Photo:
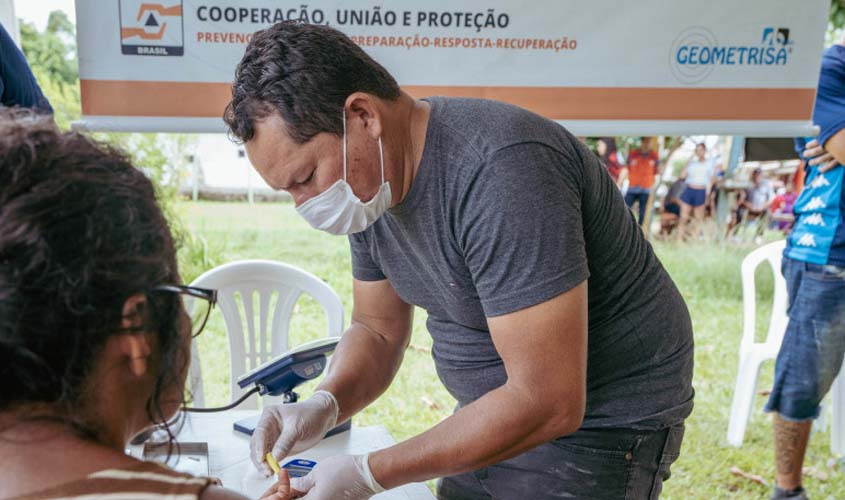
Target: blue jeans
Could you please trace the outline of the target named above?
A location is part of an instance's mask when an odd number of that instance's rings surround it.
[[[648,189],[634,187],[627,190],[625,197],[626,205],[631,209],[636,201],[638,204],[639,224],[642,225],[645,218],[646,209],[647,209],[650,190]]]
[[[639,431],[631,429],[612,429],[582,430],[542,445],[511,459],[473,472],[445,478],[438,482],[437,495],[439,500],[511,500],[515,499],[546,500],[565,498],[599,500],[647,500],[659,498],[663,482],[669,478],[671,464],[678,458],[684,431],[683,424],[657,431]]]
[[[845,269],[829,265],[820,265],[784,258],[782,268],[787,284],[789,300],[789,323],[776,361],[774,386],[765,409],[768,412],[777,412],[786,420],[801,422],[814,419],[819,416],[819,404],[827,393],[840,370],[845,352]]]

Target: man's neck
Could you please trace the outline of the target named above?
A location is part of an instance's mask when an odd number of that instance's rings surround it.
[[[401,146],[401,191],[394,196],[394,203],[401,203],[406,197],[410,191],[420,165],[424,150],[430,113],[430,106],[426,101],[415,100],[408,95],[403,93],[401,99],[406,102],[407,109],[403,113],[402,121],[404,122],[406,130]]]

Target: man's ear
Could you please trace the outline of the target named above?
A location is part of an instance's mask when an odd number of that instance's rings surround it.
[[[357,120],[362,120],[364,128],[366,132],[373,140],[377,140],[382,134],[382,117],[377,98],[373,95],[362,92],[355,92],[348,97],[345,102],[347,118],[350,124]]]
[[[128,332],[118,338],[118,346],[121,353],[128,359],[130,370],[133,375],[140,377],[147,373],[148,365],[147,360],[151,353],[150,346],[146,334],[143,330],[144,318],[146,312],[147,300],[144,294],[137,294],[130,297],[125,301],[122,311],[121,327]]]

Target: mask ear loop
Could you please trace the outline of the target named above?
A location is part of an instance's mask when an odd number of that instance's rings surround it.
[[[348,181],[347,180],[347,138],[346,123],[346,119],[345,106],[343,109],[343,166],[344,182]]]
[[[383,153],[382,140],[380,136],[379,135],[378,142],[380,156],[381,172],[381,185],[384,185],[385,181],[384,172],[384,164]]]

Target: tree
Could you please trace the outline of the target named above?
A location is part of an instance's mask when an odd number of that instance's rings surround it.
[[[832,2],[830,14],[830,22],[835,29],[842,29],[845,25],[845,0],[833,0]]]
[[[66,85],[73,85],[78,79],[78,67],[75,44],[75,28],[63,11],[52,11],[49,16],[47,27],[44,33],[39,33],[33,25],[25,22],[20,22],[21,43],[24,54],[32,67],[40,69],[43,77],[49,78],[52,82],[60,82]]]
[[[78,63],[75,39],[75,28],[63,11],[52,11],[49,16],[45,32],[40,32],[31,24],[21,21],[21,43],[23,51],[44,93],[54,108],[54,119],[61,128],[66,129],[81,116]],[[184,159],[193,142],[191,137],[184,134],[149,134],[99,133],[94,137],[120,146],[132,156],[135,165],[142,169],[157,185],[162,200],[169,200],[175,197],[181,172],[184,167]]]
[[[62,11],[52,11],[49,16],[47,27],[44,32],[39,32],[34,25],[20,21],[21,43],[23,51],[42,90],[54,109],[54,119],[60,128],[69,129],[72,123],[81,118],[80,88],[74,26]],[[135,166],[142,170],[155,185],[160,203],[178,238],[189,248],[183,251],[192,252],[191,248],[198,243],[189,234],[182,230],[172,202],[176,199],[180,177],[186,166],[185,159],[193,147],[195,137],[185,134],[92,133],[94,138],[120,147],[129,154]]]

